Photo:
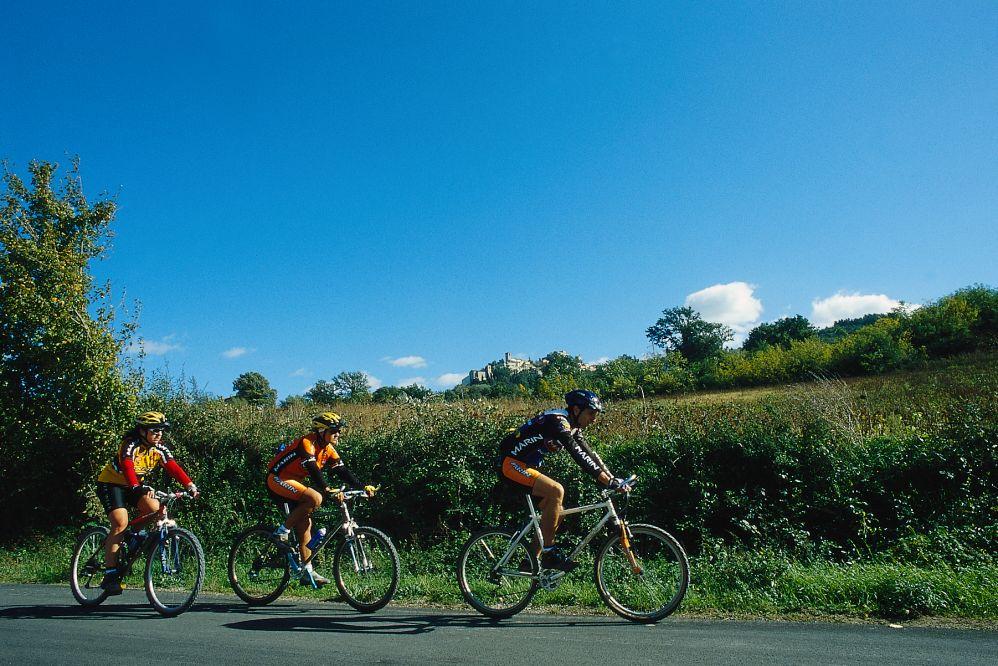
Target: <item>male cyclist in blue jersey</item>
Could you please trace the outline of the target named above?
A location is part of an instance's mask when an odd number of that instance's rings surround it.
[[[592,424],[603,410],[603,403],[593,391],[575,389],[564,396],[568,408],[542,412],[508,434],[500,443],[498,460],[499,476],[502,481],[520,489],[530,489],[531,494],[540,499],[541,517],[540,524],[543,540],[543,547],[540,554],[542,567],[570,571],[577,563],[567,561],[566,556],[554,542],[564,496],[564,488],[560,483],[538,471],[546,454],[566,449],[577,463],[601,485],[623,492],[631,490],[622,480],[614,476],[584,438],[582,430]]]

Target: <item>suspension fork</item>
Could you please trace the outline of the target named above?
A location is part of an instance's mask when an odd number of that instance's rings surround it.
[[[644,571],[639,563],[631,547],[631,535],[629,527],[626,520],[622,519],[617,513],[611,501],[612,518],[620,531],[621,546],[622,550],[627,558],[633,573],[639,575]]]

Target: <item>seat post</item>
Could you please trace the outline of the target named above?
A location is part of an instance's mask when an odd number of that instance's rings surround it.
[[[530,514],[535,521],[540,522],[530,494],[526,494],[525,498]]]

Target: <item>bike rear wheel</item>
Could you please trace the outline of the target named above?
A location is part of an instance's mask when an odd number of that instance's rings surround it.
[[[487,528],[473,535],[465,545],[458,557],[457,572],[459,587],[466,601],[479,612],[492,618],[508,618],[521,611],[528,605],[538,588],[536,577],[538,570],[537,556],[523,539],[510,550],[510,546],[515,534],[502,528]]]
[[[597,554],[595,562],[595,580],[600,596],[615,613],[633,622],[652,623],[660,620],[677,610],[689,586],[689,564],[685,553],[678,541],[665,531],[652,525],[638,524],[629,527],[630,551],[636,560],[632,563],[623,547],[620,532],[612,535],[604,542]]]
[[[77,539],[71,560],[70,585],[73,595],[82,606],[93,607],[101,604],[108,596],[107,592],[100,587],[104,569],[103,563],[104,549],[104,542],[109,533],[109,528],[101,526],[94,526],[84,530]]]
[[[168,529],[164,538],[157,533],[150,535],[149,539],[153,544],[149,550],[145,571],[145,586],[147,597],[154,609],[162,615],[170,617],[178,615],[189,609],[197,598],[203,584],[206,566],[203,548],[195,535],[184,528],[174,527]]]
[[[354,537],[346,539],[339,543],[334,556],[333,570],[336,586],[343,597],[352,607],[361,612],[371,612],[381,609],[391,601],[398,587],[400,568],[399,556],[389,537],[379,530],[369,527],[357,527],[354,532]]]
[[[238,596],[249,605],[266,605],[280,597],[290,581],[290,569],[287,552],[283,551],[274,541],[272,537],[273,528],[262,526],[247,529],[237,536],[231,549],[228,560],[228,578],[231,586]]]

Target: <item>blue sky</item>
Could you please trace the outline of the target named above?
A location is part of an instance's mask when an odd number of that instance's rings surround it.
[[[384,385],[417,380],[438,389],[507,351],[535,358],[559,348],[592,360],[650,351],[643,332],[665,308],[688,303],[743,332],[762,321],[800,313],[817,321],[933,299],[974,282],[998,283],[998,3],[920,3],[374,3],[96,3],[17,3],[5,9],[0,154],[20,173],[31,158],[67,163],[79,154],[87,192],[111,191],[119,203],[113,252],[93,270],[128,300],[141,300],[140,330],[147,351],[144,366],[193,376],[211,392],[228,396],[233,378],[248,370],[261,371],[284,397],[345,370],[363,370]]]

